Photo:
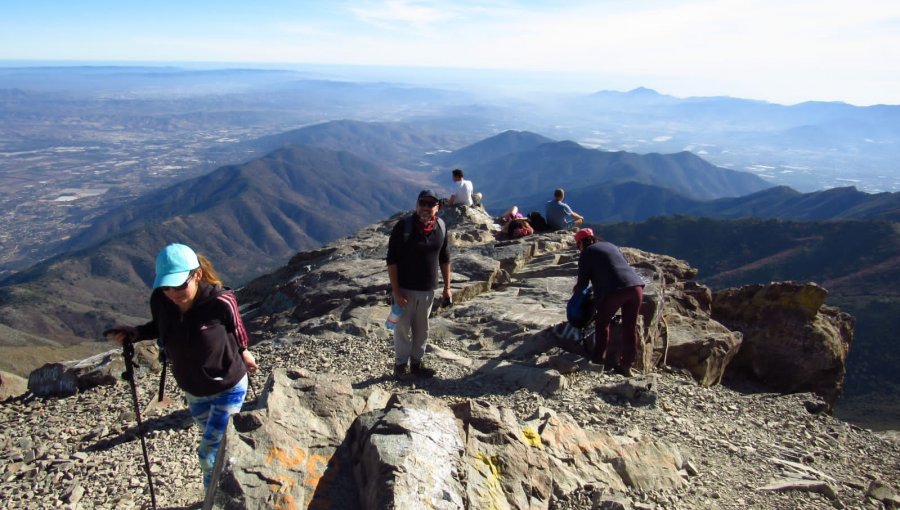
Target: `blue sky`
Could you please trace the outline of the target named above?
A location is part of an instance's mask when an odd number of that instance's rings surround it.
[[[839,100],[855,104],[900,103],[900,2],[887,0],[602,0],[561,2],[539,1],[440,1],[388,0],[358,1],[216,0],[159,0],[140,2],[97,0],[0,0],[0,60],[27,61],[206,62],[276,64],[360,64],[382,66],[441,67],[457,69],[495,69],[540,72],[560,79],[520,83],[523,88],[551,87],[587,92],[605,89],[625,90],[643,85],[675,96],[730,95],[790,104],[806,100]]]

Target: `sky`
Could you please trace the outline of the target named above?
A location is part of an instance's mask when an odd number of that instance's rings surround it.
[[[727,0],[449,1],[383,0],[361,1],[253,0],[147,0],[142,2],[115,0],[0,0],[0,60],[19,62],[214,62],[223,66],[300,66],[306,64],[329,64],[454,69],[460,83],[489,75],[476,70],[514,71],[516,85],[526,89],[551,88],[560,91],[628,90],[641,86],[679,97],[724,95],[792,104],[808,100],[841,101],[859,105],[900,104],[900,0]]]

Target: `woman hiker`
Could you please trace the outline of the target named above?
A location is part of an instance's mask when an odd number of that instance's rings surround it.
[[[156,261],[156,275],[150,300],[152,321],[137,327],[118,325],[104,333],[119,343],[153,339],[157,338],[165,357],[171,361],[173,374],[179,387],[184,391],[191,415],[202,431],[198,454],[205,489],[209,485],[217,453],[231,415],[240,411],[248,388],[248,375],[259,370],[254,357],[248,349],[248,340],[233,293],[223,287],[210,262],[187,246],[180,244],[169,244],[158,254]]]

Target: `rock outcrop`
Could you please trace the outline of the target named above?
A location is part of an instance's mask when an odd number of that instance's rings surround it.
[[[562,372],[577,370],[576,359],[561,360],[552,350],[561,349],[581,356],[591,347],[592,335],[573,329],[565,322],[564,309],[577,273],[577,255],[570,232],[553,232],[511,240],[496,240],[498,228],[480,208],[458,208],[443,212],[453,247],[453,287],[455,306],[435,311],[431,334],[436,355],[512,386],[552,392],[566,385]],[[257,327],[276,335],[281,331],[314,335],[340,335],[345,333],[363,337],[386,337],[381,324],[388,311],[389,286],[384,262],[388,235],[399,215],[318,250],[297,254],[286,267],[253,282],[241,291],[241,299],[251,308],[247,315]],[[641,338],[637,367],[646,374],[661,365],[688,370],[701,385],[717,385],[741,348],[744,332],[754,325],[728,328],[713,315],[713,297],[710,289],[693,281],[697,271],[681,260],[625,247],[622,252],[647,283],[639,323]],[[851,335],[848,327],[832,324],[828,308],[815,309],[803,317],[816,323],[817,336],[808,341],[841,344],[842,335]],[[793,391],[820,391],[830,402],[834,392],[829,383],[814,387],[798,381]],[[843,367],[843,358],[835,358],[829,367]],[[611,336],[620,334],[618,322],[613,322]]]
[[[828,291],[813,283],[780,282],[767,285],[751,285],[716,293],[713,299],[713,317],[731,329],[744,333],[744,343],[732,364],[734,368],[748,370],[768,387],[782,392],[813,392],[823,397],[832,407],[840,395],[846,370],[845,366],[852,338],[854,323],[853,317],[834,308],[823,305]]]
[[[4,400],[8,398],[20,396],[27,391],[27,380],[14,374],[0,370],[0,401]]]
[[[249,399],[228,433],[224,472],[217,486],[218,506],[253,508],[414,508],[428,500],[436,508],[541,508],[561,510],[592,508],[742,508],[871,507],[896,501],[900,460],[895,444],[823,414],[828,405],[813,394],[742,394],[717,385],[749,339],[775,337],[752,328],[753,317],[738,297],[730,308],[738,320],[717,316],[718,297],[692,280],[697,273],[684,261],[626,248],[622,251],[647,281],[640,325],[640,376],[629,378],[606,373],[582,357],[591,340],[565,323],[564,305],[571,292],[578,263],[570,232],[554,232],[513,240],[495,240],[497,228],[481,209],[462,208],[444,212],[453,244],[453,307],[434,310],[428,353],[436,378],[398,381],[391,377],[393,343],[382,323],[388,313],[388,282],[384,261],[388,232],[399,215],[314,251],[297,254],[287,266],[248,285],[238,295],[263,376],[252,378]],[[149,499],[128,385],[85,385],[73,398],[12,398],[0,406],[0,508],[82,507],[115,510],[146,506]],[[201,499],[196,459],[197,430],[186,411],[154,407],[143,413],[152,472],[160,505],[187,507]],[[787,302],[783,327],[814,331],[803,341],[848,344],[850,325],[831,310],[802,298],[799,305]],[[79,373],[110,366],[96,381],[117,375],[118,350],[79,365]],[[136,387],[141,404],[156,396],[157,379],[140,378]],[[57,374],[60,379],[76,376],[68,363]],[[152,371],[152,342],[148,342],[147,365]],[[167,395],[180,394],[169,377]],[[831,383],[807,389],[828,393]],[[798,377],[816,373],[797,369]]]
[[[100,385],[115,385],[120,379],[125,367],[121,349],[115,349],[81,360],[46,364],[30,373],[27,385],[28,392],[40,397],[69,397],[80,391],[85,391]],[[142,342],[135,345],[135,355],[133,361],[138,370],[139,375],[147,371],[158,372],[162,369],[158,357],[158,349],[154,343]]]
[[[581,428],[572,419],[547,408],[538,408],[533,415],[520,422],[512,410],[471,399],[453,405],[423,393],[386,393],[377,389],[354,390],[347,377],[317,375],[301,369],[275,369],[261,399],[261,408],[238,415],[226,441],[232,445],[216,501],[220,508],[427,508],[460,509],[471,508],[548,509],[552,496],[563,497],[585,486],[603,487],[613,491],[677,489],[686,484],[685,462],[679,450],[643,435],[619,435]]]

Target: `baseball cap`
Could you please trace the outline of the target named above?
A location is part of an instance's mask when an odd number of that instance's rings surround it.
[[[591,228],[583,228],[578,231],[575,235],[575,240],[576,244],[582,240],[588,237],[593,237],[594,234]]]
[[[174,243],[168,245],[160,251],[156,259],[156,275],[153,286],[154,289],[161,287],[177,287],[184,283],[187,279],[191,271],[197,269],[200,265],[196,253],[186,245]]]
[[[424,189],[420,193],[419,192],[418,199],[427,198],[431,198],[435,200],[435,201],[439,201],[438,197],[434,191],[430,189]]]

